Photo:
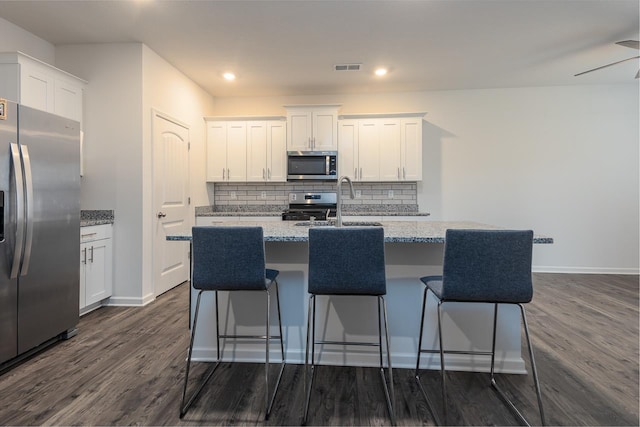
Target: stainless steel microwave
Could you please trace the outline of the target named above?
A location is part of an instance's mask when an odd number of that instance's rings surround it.
[[[287,181],[308,180],[337,181],[337,151],[288,151],[287,176]]]

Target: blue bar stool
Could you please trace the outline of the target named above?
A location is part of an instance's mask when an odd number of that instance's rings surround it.
[[[279,271],[265,268],[265,253],[262,227],[240,227],[223,226],[219,227],[193,227],[192,232],[193,254],[193,269],[192,286],[199,291],[198,294],[190,340],[180,414],[181,419],[198,396],[221,362],[220,349],[220,339],[259,339],[265,341],[265,420],[269,417],[275,398],[285,365],[285,359],[277,278]],[[241,335],[220,335],[219,326],[218,291],[261,291],[266,293],[266,332],[265,336]],[[206,374],[205,378],[185,404],[194,341],[202,292],[215,291],[217,359]],[[273,392],[269,399],[269,344],[272,339],[279,339],[282,358],[280,370]],[[270,286],[274,284],[278,318],[279,336],[270,336]]]
[[[442,276],[427,276],[420,279],[425,285],[415,378],[429,408],[438,424],[442,425],[436,412],[422,385],[420,378],[420,357],[422,353],[440,353],[440,364],[444,422],[447,423],[447,404],[444,353],[491,355],[490,380],[491,385],[512,412],[523,424],[530,425],[527,421],[496,383],[494,372],[497,317],[499,304],[517,304],[520,308],[530,357],[532,374],[536,392],[542,425],[546,425],[541,394],[525,310],[523,304],[531,301],[533,296],[531,269],[533,234],[531,230],[522,231],[510,230],[460,230],[448,229],[446,233]],[[444,302],[485,303],[494,303],[493,338],[491,351],[448,351],[443,348],[443,341],[441,321],[441,307]],[[424,318],[428,290],[437,298],[439,350],[426,350],[422,348],[422,337],[424,325]]]
[[[308,312],[304,381],[307,396],[304,409],[303,424],[307,422],[312,389],[315,372],[315,344],[332,345],[342,345],[375,346],[379,348],[379,369],[391,421],[395,424],[395,419],[392,402],[395,402],[385,299],[386,287],[384,243],[384,233],[382,227],[351,227],[345,228],[319,227],[309,229],[309,267],[308,290],[310,294]],[[378,307],[378,342],[369,342],[317,341],[315,336],[316,316],[316,297],[320,295],[331,295],[372,296],[377,298]],[[381,324],[384,320],[387,360],[388,384],[384,374]],[[311,364],[309,367],[309,352],[311,346]],[[311,379],[307,380],[309,368]]]

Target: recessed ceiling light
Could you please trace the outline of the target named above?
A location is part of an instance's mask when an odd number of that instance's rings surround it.
[[[231,72],[227,72],[223,74],[223,76],[226,80],[230,81],[235,80],[236,76],[232,73]]]
[[[385,68],[379,68],[375,70],[375,74],[378,76],[383,76],[387,74],[387,69]]]

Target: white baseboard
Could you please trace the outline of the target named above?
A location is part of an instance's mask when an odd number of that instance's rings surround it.
[[[332,351],[324,350],[316,363],[323,365],[375,367],[379,366],[379,357],[377,352],[367,354],[355,352]],[[490,356],[449,354],[445,356],[445,366],[448,371],[483,372],[490,372]],[[264,363],[265,352],[255,349],[235,349],[226,351],[222,355],[222,361],[237,362]],[[527,374],[524,360],[519,358],[496,360],[495,373]],[[392,359],[393,368],[415,369],[416,354],[393,354]],[[192,361],[203,362],[214,362],[217,357],[216,348],[193,348]],[[421,369],[430,370],[440,370],[439,356],[433,356],[423,355],[421,359]],[[291,364],[304,364],[304,353],[300,351],[286,351],[286,363]],[[271,363],[281,363],[281,352],[272,350],[269,357]]]
[[[640,274],[640,268],[620,268],[598,267],[584,267],[550,266],[533,266],[532,271],[535,273],[556,273],[579,274],[611,274],[634,275]]]
[[[144,306],[154,301],[156,296],[151,292],[143,297],[122,297],[114,296],[110,297],[106,305],[111,306]]]

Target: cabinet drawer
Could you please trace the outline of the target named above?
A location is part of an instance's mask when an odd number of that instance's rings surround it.
[[[103,239],[107,239],[112,237],[112,225],[108,224],[103,225],[97,225],[93,226],[81,227],[80,232],[80,242],[86,242],[98,240]]]

